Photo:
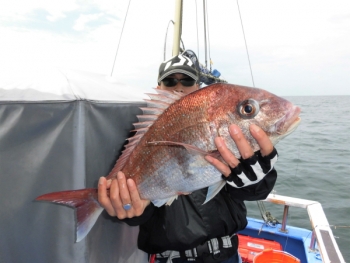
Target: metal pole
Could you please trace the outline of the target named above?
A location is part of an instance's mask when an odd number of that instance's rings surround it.
[[[286,229],[288,214],[289,207],[290,206],[286,205],[284,207],[283,219],[282,222],[282,226],[280,230],[281,232],[288,233],[288,230]]]
[[[312,232],[311,242],[310,240],[310,245],[309,249],[312,251],[315,251],[316,247],[316,234],[314,229]]]
[[[181,0],[176,0],[175,3],[175,9],[174,28],[173,47],[172,55],[175,56],[176,56],[179,54],[180,50],[180,42],[182,31],[182,11],[183,1]]]

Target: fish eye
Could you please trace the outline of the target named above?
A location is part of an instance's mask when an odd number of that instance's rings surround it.
[[[237,110],[239,114],[242,118],[247,119],[254,118],[258,113],[260,109],[259,104],[258,102],[252,99],[247,99],[249,100],[245,100],[238,104]]]
[[[246,104],[244,107],[244,112],[248,114],[251,114],[253,111],[253,106],[249,104]]]

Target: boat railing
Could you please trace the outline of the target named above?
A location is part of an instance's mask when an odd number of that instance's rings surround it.
[[[308,200],[273,194],[270,194],[264,201],[280,205],[284,205],[284,209],[283,218],[280,231],[283,232],[287,232],[287,222],[289,207],[294,207],[303,208],[307,210],[311,224],[312,228],[312,235],[309,247],[309,249],[314,251],[316,248],[316,244],[317,242],[317,247],[321,255],[323,262],[345,262],[345,261],[341,253],[323,209],[320,203],[316,201]]]

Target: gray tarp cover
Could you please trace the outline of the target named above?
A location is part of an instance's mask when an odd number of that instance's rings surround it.
[[[125,93],[126,87],[106,80],[104,76],[75,72],[65,72],[58,70],[32,80],[18,78],[14,81],[0,82],[0,230],[0,262],[33,262],[37,263],[58,262],[146,262],[146,255],[137,248],[138,227],[131,227],[110,217],[104,211],[88,236],[79,243],[75,243],[75,226],[73,209],[65,206],[32,201],[38,196],[48,192],[95,187],[100,176],[107,175],[113,166],[132,127],[132,123],[137,121],[136,114],[140,114],[139,106],[145,105],[140,98]]]

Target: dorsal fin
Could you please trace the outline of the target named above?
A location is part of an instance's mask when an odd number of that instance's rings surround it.
[[[152,125],[154,121],[147,121],[143,122],[133,123],[133,124],[135,128],[135,129],[146,128]]]
[[[143,122],[152,121],[154,122],[158,117],[158,115],[147,115],[143,114],[145,115],[137,115],[137,117],[139,120],[139,122]]]
[[[169,106],[179,99],[185,95],[179,92],[173,92],[159,89],[155,88],[155,91],[159,94],[147,94],[151,99],[144,99],[147,103],[147,107],[143,107],[139,108],[143,111],[143,115],[138,115],[139,122],[133,124],[135,128],[136,133],[133,137],[126,139],[130,142],[125,146],[125,148],[113,169],[113,174],[116,174],[116,172],[122,170],[128,160],[128,158],[132,152],[138,144],[151,125],[157,120],[158,116],[164,112]]]
[[[175,91],[171,92],[172,91],[163,90],[155,88],[155,89],[157,93],[165,96],[169,98],[171,98],[175,101],[179,99],[184,96],[184,94],[180,92]]]
[[[140,107],[140,108],[143,112],[143,114],[151,114],[158,115],[162,113],[163,111],[163,109],[158,108],[144,107]]]

